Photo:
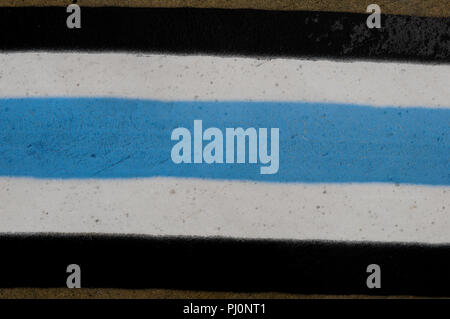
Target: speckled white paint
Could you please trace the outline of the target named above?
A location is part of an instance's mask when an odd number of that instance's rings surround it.
[[[450,107],[450,65],[426,65],[406,63],[354,62],[339,62],[323,60],[316,61],[301,59],[264,59],[227,57],[151,55],[116,53],[0,53],[0,93],[2,97],[93,96],[123,97],[168,100],[225,100],[272,101],[334,102],[389,106]]]
[[[50,180],[19,178],[0,178],[0,232],[24,232],[109,233],[159,235],[217,236],[247,238],[304,239],[440,243],[450,242],[450,187],[379,184],[286,184],[165,178],[96,180]]]

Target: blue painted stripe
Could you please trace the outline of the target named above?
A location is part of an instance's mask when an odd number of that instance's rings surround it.
[[[278,182],[326,182],[337,183],[360,182],[384,182],[441,185],[450,185],[449,153],[450,147],[448,137],[450,118],[450,109],[374,107],[338,104],[255,102],[165,102],[149,100],[98,98],[62,98],[34,99],[0,99],[0,176],[28,176],[42,178],[123,178],[165,176],[248,180]],[[174,164],[170,156],[172,147],[176,142],[170,140],[172,130],[178,127],[185,127],[193,131],[193,122],[196,118],[203,120],[203,129],[216,126],[224,131],[226,127],[280,128],[280,167],[278,173],[273,175],[260,175],[259,164]]]

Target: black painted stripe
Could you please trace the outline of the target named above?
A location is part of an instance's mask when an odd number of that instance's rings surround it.
[[[14,8],[2,7],[0,11],[0,51],[19,50],[86,50],[160,52],[183,54],[205,54],[335,58],[344,59],[379,59],[442,62],[450,62],[450,18],[441,18],[382,15],[382,29],[368,29],[366,25],[367,14],[319,12],[290,12],[251,10],[192,9],[184,8],[171,9],[155,8],[82,8],[82,29],[67,29],[66,24],[67,13],[65,7],[36,7]]]
[[[67,265],[74,263],[80,265],[82,272],[82,287],[147,288],[259,292],[268,291],[299,293],[401,295],[450,295],[450,246],[407,244],[330,242],[318,241],[292,241],[184,238],[164,237],[150,237],[83,235],[61,235],[2,235],[0,239],[0,250],[2,258],[0,265],[0,287],[65,287]],[[373,263],[379,264],[382,272],[382,289],[368,289],[366,285],[366,267]]]

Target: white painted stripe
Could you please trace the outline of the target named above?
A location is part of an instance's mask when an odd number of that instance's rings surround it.
[[[109,233],[159,235],[215,236],[248,238],[345,240],[360,241],[450,243],[450,195],[450,187],[436,187],[383,184],[272,184],[232,181],[213,181],[190,179],[158,178],[148,179],[80,180],[54,180],[19,178],[0,178],[0,232],[55,232],[78,233]]]
[[[404,63],[314,61],[302,59],[267,59],[197,56],[179,56],[114,53],[0,53],[0,97],[36,97],[59,96],[67,97],[86,96],[92,97],[106,96],[168,100],[222,100],[277,101],[332,102],[389,106],[450,107],[450,65],[427,65]]]

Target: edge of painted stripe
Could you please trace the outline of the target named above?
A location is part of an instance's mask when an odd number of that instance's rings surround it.
[[[322,60],[236,57],[224,57],[200,55],[189,56],[175,55],[119,53],[88,53],[40,52],[8,53],[2,52],[0,56],[2,75],[0,79],[1,97],[6,98],[41,97],[57,97],[63,95],[67,97],[108,97],[161,100],[166,101],[245,101],[335,103],[358,104],[376,106],[450,108],[450,91],[447,86],[450,81],[450,65],[444,64],[439,65],[404,63],[356,61],[351,62]],[[241,89],[245,82],[245,90]]]
[[[0,204],[0,232],[26,232],[105,233],[139,234],[151,236],[202,236],[243,237],[257,239],[278,239],[394,242],[450,243],[450,217],[448,213],[450,187],[438,187],[383,184],[277,184],[166,178],[106,180],[62,180],[7,178],[0,178],[0,188],[4,197]]]
[[[273,291],[296,293],[345,294],[368,294],[387,295],[398,294],[440,296],[449,296],[450,246],[359,243],[309,241],[277,241],[182,238],[83,235],[79,236],[55,235],[1,235],[0,237],[4,262],[0,263],[0,273],[8,275],[0,278],[0,287],[64,287],[67,275],[66,270],[67,265],[75,263],[81,266],[83,287],[110,288],[158,288],[204,290],[219,290],[257,292]],[[367,289],[367,267],[370,263],[380,265],[382,273],[382,285],[380,289]]]
[[[0,51],[41,50],[91,50],[108,51],[115,50],[193,54],[201,53],[227,55],[304,57],[316,57],[342,59],[407,60],[412,61],[450,63],[450,42],[447,38],[450,25],[450,18],[439,18],[384,15],[384,27],[380,29],[368,29],[366,25],[367,16],[363,14],[295,11],[276,11],[201,9],[177,8],[172,9],[158,8],[118,8],[111,7],[99,8],[92,7],[84,8],[82,29],[67,29],[66,24],[67,14],[64,7],[31,7],[17,8],[1,7],[0,12]]]
[[[296,11],[302,10],[311,11],[346,12],[361,13],[366,13],[367,6],[373,3],[373,0],[331,0],[318,2],[313,0],[232,0],[225,1],[217,0],[105,0],[78,0],[77,3],[82,7],[98,6],[99,7],[111,6],[128,7],[154,7],[177,8],[183,7],[200,8],[245,9]],[[441,17],[450,15],[450,7],[444,1],[438,0],[427,0],[426,3],[422,0],[404,0],[400,2],[393,0],[378,0],[377,3],[381,8],[383,14],[396,14],[416,16],[437,16]],[[0,6],[11,7],[38,6],[67,6],[74,2],[70,0],[21,0],[20,2],[16,0],[0,0]]]

